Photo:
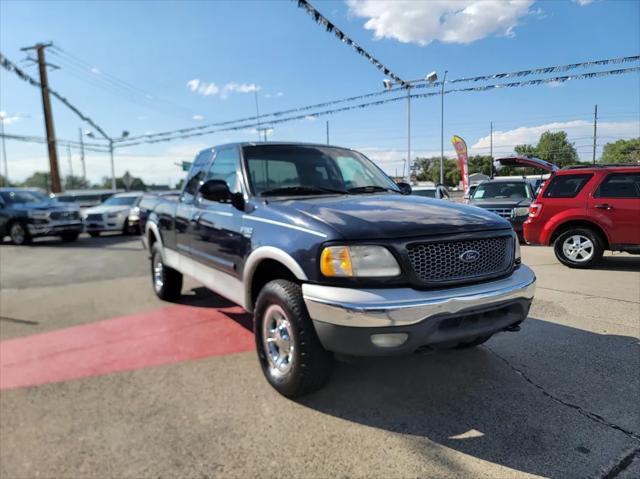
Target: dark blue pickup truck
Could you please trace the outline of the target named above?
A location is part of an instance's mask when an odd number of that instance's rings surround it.
[[[536,287],[533,271],[521,264],[519,243],[508,221],[480,209],[411,195],[409,185],[398,185],[363,155],[353,150],[323,145],[288,143],[239,143],[201,150],[194,161],[179,199],[161,200],[150,212],[144,228],[143,240],[151,252],[152,285],[160,298],[171,300],[180,296],[183,273],[253,313],[255,338],[259,360],[267,380],[282,394],[291,397],[317,390],[329,379],[334,353],[346,355],[408,354],[422,347],[444,348],[477,346],[502,330],[515,330],[527,316]]]

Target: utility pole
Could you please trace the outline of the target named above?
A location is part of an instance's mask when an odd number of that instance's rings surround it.
[[[261,133],[260,122],[259,106],[258,101],[258,94],[257,89],[254,89],[254,94],[256,110],[256,119],[257,127],[258,139],[259,143],[261,140],[261,138],[260,131]],[[266,131],[265,133],[265,142],[266,140]]]
[[[51,192],[57,193],[62,191],[58,166],[58,161],[55,134],[51,107],[49,93],[47,71],[47,66],[45,58],[45,49],[53,44],[49,43],[45,44],[39,43],[31,47],[27,47],[20,49],[24,51],[35,49],[37,53],[37,60],[39,69],[42,99],[48,149],[51,177]]]
[[[2,136],[2,147],[4,167],[4,177],[6,185],[3,186],[9,186],[8,169],[8,163],[6,149],[6,144],[4,134],[4,117],[0,115],[0,133]]]
[[[83,180],[87,181],[86,180],[86,171],[85,156],[83,139],[83,135],[82,128],[79,128],[80,153],[80,157],[82,168],[82,174]]]
[[[406,86],[407,90],[407,158],[405,163],[405,167],[403,167],[403,180],[407,180],[405,175],[406,171],[405,168],[409,169],[408,168],[411,156],[411,86],[407,82]]]
[[[329,133],[329,122],[327,119],[326,124],[326,142],[328,146],[330,144]]]
[[[72,176],[73,176],[72,156],[71,151],[71,146],[69,145],[67,145],[67,150],[69,169],[69,175]]]
[[[593,163],[595,166],[596,160],[596,155],[597,133],[597,105],[596,103],[594,110],[594,119],[593,140]]]
[[[116,180],[115,175],[114,156],[114,152],[113,139],[109,138],[109,149],[110,155],[111,177],[111,181],[112,191],[116,192]]]
[[[494,160],[493,155],[493,124],[491,120],[490,125],[490,176],[493,180],[494,175],[494,171],[493,160]]]
[[[445,86],[446,78],[448,72],[449,71],[445,70],[443,77],[441,88],[441,148],[440,171],[440,183],[444,185],[444,90]]]

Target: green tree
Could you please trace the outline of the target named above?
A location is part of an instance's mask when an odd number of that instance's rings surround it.
[[[469,157],[468,162],[469,173],[482,173],[488,176],[491,176],[491,168],[492,160],[491,156],[485,155],[476,155]]]
[[[567,133],[563,131],[554,132],[546,131],[541,136],[537,146],[535,148],[537,157],[557,165],[560,167],[569,166],[578,163],[579,159],[573,143],[569,142],[567,138]]]
[[[89,181],[79,176],[69,175],[64,178],[64,190],[83,189],[87,189],[91,187]]]
[[[515,153],[522,156],[536,156],[537,154],[536,147],[532,145],[528,144],[524,144],[520,145],[517,145],[514,149]]]
[[[600,162],[605,163],[617,163],[640,162],[640,138],[633,139],[627,140],[622,139],[615,141],[617,142],[608,143],[604,146]]]
[[[28,187],[41,188],[48,191],[49,189],[49,173],[45,172],[35,172],[23,182],[21,186]]]
[[[146,186],[142,179],[137,177],[133,177],[132,180],[131,185],[128,191],[146,191]],[[102,177],[101,188],[106,189],[111,189],[111,177]],[[116,177],[116,189],[121,189],[125,190],[126,188],[122,177]]]
[[[11,186],[9,182],[7,180],[3,175],[0,175],[0,187],[6,187]]]

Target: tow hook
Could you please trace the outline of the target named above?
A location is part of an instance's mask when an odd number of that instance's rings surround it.
[[[513,324],[509,326],[505,328],[504,327],[504,331],[513,332],[517,332],[521,330],[521,327],[518,325],[520,324]]]

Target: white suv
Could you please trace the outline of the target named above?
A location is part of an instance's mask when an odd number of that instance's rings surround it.
[[[124,234],[136,233],[139,229],[139,210],[138,205],[143,194],[142,192],[128,192],[113,195],[100,205],[87,209],[83,211],[83,217],[85,224],[85,230],[93,237],[99,236],[101,232],[121,232]]]

